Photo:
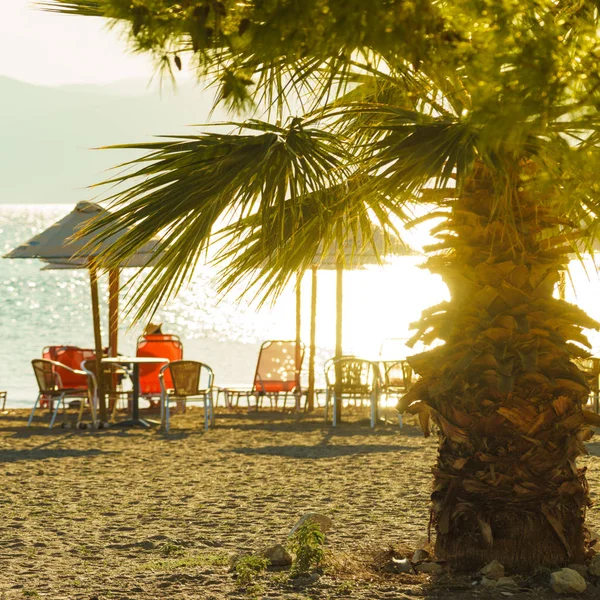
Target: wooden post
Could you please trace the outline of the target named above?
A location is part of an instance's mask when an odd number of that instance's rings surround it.
[[[298,272],[296,282],[296,327],[295,350],[295,368],[296,394],[297,404],[296,409],[299,410],[301,405],[301,371],[302,367],[301,328],[301,294],[302,272]]]
[[[336,335],[335,358],[338,359],[342,357],[342,332],[343,310],[343,264],[342,260],[338,258],[336,262]],[[342,417],[342,407],[341,366],[336,363],[335,376],[335,389],[336,403],[337,421],[340,422]]]
[[[120,272],[119,268],[114,268],[109,270],[109,319],[108,323],[109,331],[109,356],[114,357],[118,356],[118,338],[119,316],[119,299],[120,277]],[[116,373],[111,371],[112,375],[108,380],[110,389],[104,390],[109,399],[108,402],[108,411],[113,415],[116,406],[117,396],[115,392],[118,385],[118,381]]]
[[[307,400],[307,411],[313,411],[315,404],[315,366],[316,344],[316,319],[317,297],[317,267],[312,265],[311,272],[311,306],[310,329],[309,365]]]
[[[96,367],[97,389],[99,401],[99,415],[100,421],[108,421],[105,396],[104,391],[104,378],[102,375],[102,346],[100,318],[97,268],[93,258],[89,259],[90,282],[94,335],[95,348],[96,360],[95,358]]]
[[[120,285],[119,278],[119,268],[114,268],[109,271],[109,356],[116,357],[118,353],[118,337],[119,315],[119,289]]]

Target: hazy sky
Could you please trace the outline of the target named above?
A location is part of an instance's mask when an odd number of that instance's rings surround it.
[[[150,78],[152,73],[152,64],[149,57],[129,54],[126,44],[116,31],[107,29],[106,22],[98,19],[46,13],[34,8],[34,0],[1,0],[0,37],[0,76],[6,76],[37,84],[100,83],[135,77]]]

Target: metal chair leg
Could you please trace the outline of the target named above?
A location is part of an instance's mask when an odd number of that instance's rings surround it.
[[[164,431],[165,427],[165,394],[162,390],[161,392],[160,399],[160,425],[161,431]]]
[[[401,429],[403,429],[403,418],[401,413],[398,413],[399,427]]]
[[[52,429],[59,409],[62,401],[63,405],[63,409],[64,407],[64,394],[62,394],[58,399],[55,406],[49,427],[51,429]]]
[[[332,427],[336,427],[337,425],[337,396],[335,392],[335,390],[333,394],[332,413]]]
[[[215,425],[215,406],[213,402],[213,394],[212,390],[209,394],[210,411],[210,415],[211,425],[213,428]]]
[[[165,432],[167,432],[168,433],[170,425],[170,421],[169,400],[169,396],[167,393],[165,396],[165,403],[164,407],[165,415]]]
[[[375,392],[371,392],[371,410],[370,425],[372,429],[375,428],[376,421],[377,415],[377,396]]]
[[[37,397],[32,410],[30,416],[28,420],[27,427],[31,426],[32,420],[33,422],[34,413],[41,398],[42,394],[40,392]]]
[[[93,427],[97,427],[99,422],[97,415],[95,403],[93,396],[90,399],[89,397],[91,415],[92,417],[92,423]]]
[[[209,425],[209,414],[210,408],[208,399],[207,395],[204,395],[204,427],[205,431],[208,431]]]
[[[328,412],[330,395],[329,390],[326,391],[325,404],[324,411],[325,419],[326,423],[328,420]]]

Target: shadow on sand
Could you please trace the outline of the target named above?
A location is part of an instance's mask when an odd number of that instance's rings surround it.
[[[266,446],[258,448],[254,447],[238,448],[231,450],[224,450],[224,452],[230,452],[248,455],[266,455],[277,456],[286,458],[307,459],[323,459],[357,455],[364,455],[377,453],[400,452],[414,451],[420,449],[415,447],[395,445],[373,445],[369,444],[353,445],[329,445],[320,444],[311,446],[305,445]]]
[[[0,450],[0,464],[5,464],[26,461],[35,461],[53,458],[64,458],[89,457],[113,453],[96,449],[89,449],[85,450],[60,448],[38,447],[37,448],[16,450]]]

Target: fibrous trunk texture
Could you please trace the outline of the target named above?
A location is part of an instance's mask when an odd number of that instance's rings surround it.
[[[422,378],[400,402],[400,408],[418,414],[427,435],[430,416],[439,431],[439,449],[433,484],[431,522],[435,530],[437,554],[457,570],[473,570],[495,558],[512,570],[526,571],[541,565],[551,566],[583,561],[586,547],[585,511],[589,501],[584,469],[576,468],[576,457],[586,452],[583,442],[592,435],[588,424],[595,415],[583,410],[589,391],[584,375],[572,360],[589,356],[582,327],[597,327],[597,323],[572,304],[553,298],[553,290],[572,250],[564,233],[571,225],[556,213],[547,197],[521,186],[500,195],[497,184],[484,168],[479,168],[452,203],[447,220],[433,230],[440,241],[425,267],[441,275],[451,291],[451,300],[424,311],[415,340],[443,340],[444,344],[408,360]]]

